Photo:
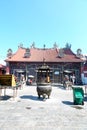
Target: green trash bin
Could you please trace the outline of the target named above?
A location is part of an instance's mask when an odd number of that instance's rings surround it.
[[[73,95],[74,105],[84,105],[84,93],[83,88],[79,87],[73,87]]]

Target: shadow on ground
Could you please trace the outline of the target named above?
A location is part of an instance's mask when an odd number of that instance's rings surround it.
[[[68,105],[73,105],[73,102],[67,101],[62,101],[63,104]]]
[[[84,102],[85,100],[87,103],[87,94],[84,98]]]
[[[70,107],[80,110],[80,109],[84,109],[83,105],[74,105],[74,103],[69,101],[63,101],[61,102],[67,105],[70,105]]]
[[[12,97],[7,95],[6,95],[4,96],[0,96],[0,101],[7,100],[8,100]]]
[[[38,98],[38,96],[28,95],[24,95],[19,97],[22,99],[30,99],[36,101],[40,101],[44,99],[42,97]]]

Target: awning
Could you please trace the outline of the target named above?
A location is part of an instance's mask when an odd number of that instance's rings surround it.
[[[64,73],[68,73],[68,74],[73,72],[69,70],[64,70]]]
[[[29,78],[34,78],[34,76],[32,75],[28,75]]]
[[[16,72],[21,73],[25,72],[22,70],[16,70]]]

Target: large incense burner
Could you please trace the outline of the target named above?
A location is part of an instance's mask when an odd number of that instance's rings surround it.
[[[45,65],[43,65],[37,69],[37,91],[39,99],[41,95],[42,95],[44,99],[47,95],[49,99],[52,89],[50,78],[50,74],[51,72],[49,66],[48,66],[44,64]]]

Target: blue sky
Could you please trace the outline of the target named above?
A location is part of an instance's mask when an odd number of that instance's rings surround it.
[[[7,55],[7,51],[10,47],[14,53],[18,48],[18,44],[22,43],[24,47],[30,47],[30,45],[34,42],[35,42],[35,46],[38,47],[42,48],[45,43],[48,49],[54,46],[52,45],[56,42],[60,48],[64,47],[67,42],[72,45],[71,49],[76,53],[76,51],[78,48],[82,49],[82,53],[87,54],[87,5],[87,0],[0,0],[0,59],[4,59]]]

